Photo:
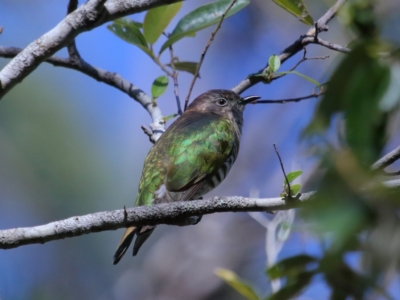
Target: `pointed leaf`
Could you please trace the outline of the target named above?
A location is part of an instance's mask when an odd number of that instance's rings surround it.
[[[171,34],[168,40],[162,45],[160,52],[161,53],[171,45],[175,43],[181,39],[188,36],[194,36],[197,31],[201,30],[219,22],[223,14],[229,6],[233,0],[221,0],[219,1],[203,5],[191,12],[181,19]],[[251,2],[248,0],[238,0],[228,12],[225,17],[226,18],[237,12],[242,9]]]
[[[300,171],[294,171],[287,174],[287,176],[286,176],[290,184],[293,181],[303,173],[303,172],[299,170]],[[286,179],[285,182],[286,184]]]
[[[321,84],[315,80],[303,74],[296,71],[285,71],[281,72],[278,72],[274,74],[277,76],[289,74],[294,74],[301,77],[302,78],[308,81],[317,86],[321,86]]]
[[[400,65],[399,63],[395,63],[390,65],[390,77],[389,84],[382,99],[380,100],[379,105],[380,110],[387,112],[393,109],[394,109],[394,107],[400,103],[400,89],[398,88],[398,84],[400,81]]]
[[[215,274],[225,281],[225,282],[238,292],[247,299],[250,300],[258,300],[259,298],[257,294],[254,291],[252,287],[245,283],[233,272],[229,270],[220,268],[215,271]]]
[[[142,29],[143,27],[143,23],[139,22],[129,19],[127,20],[130,20],[137,28]]]
[[[312,18],[302,0],[273,0],[273,3],[274,2],[290,13],[297,17],[300,21],[310,26],[314,24],[313,18]]]
[[[278,227],[277,232],[276,237],[277,235],[277,240],[283,242],[287,240],[290,234],[292,227],[292,223],[286,221],[282,221],[284,222],[279,223],[277,229]]]
[[[285,276],[287,277],[294,276],[305,269],[308,264],[315,262],[317,262],[317,258],[307,255],[299,255],[292,257],[288,258],[279,262],[267,270],[267,274],[270,279],[277,279]]]
[[[291,189],[291,193],[292,195],[296,195],[300,190],[301,188],[301,184],[292,184],[294,185],[290,185]]]
[[[154,80],[151,90],[153,100],[154,99],[156,99],[162,95],[165,91],[168,85],[169,81],[168,77],[166,76],[160,76]]]
[[[174,65],[177,70],[181,71],[185,71],[194,75],[195,74],[198,63],[194,62],[174,62]],[[171,66],[171,64],[168,64],[168,66]]]
[[[312,278],[316,273],[314,272],[306,272],[299,273],[295,280],[289,281],[285,286],[275,293],[271,295],[266,299],[268,300],[276,300],[291,299],[300,293],[310,282]]]
[[[357,161],[367,168],[378,159],[383,147],[386,143],[387,136],[385,133],[386,123],[388,119],[386,114],[380,110],[381,102],[389,86],[390,78],[390,70],[387,64],[379,58],[379,48],[372,42],[368,40],[360,43],[353,48],[352,52],[345,56],[333,74],[327,86],[327,90],[317,107],[312,122],[309,124],[304,133],[310,137],[316,134],[320,134],[328,128],[332,118],[339,112],[344,113],[344,136],[346,143],[352,151]]]
[[[170,22],[180,9],[182,6],[183,2],[175,3],[154,8],[149,10],[146,15],[144,21],[143,25],[143,29],[144,35],[146,39],[150,44],[154,44],[158,39]]]
[[[162,119],[166,122],[169,120],[174,118],[178,116],[178,114],[172,114],[170,115],[165,117]]]
[[[271,73],[273,73],[277,71],[280,67],[281,66],[281,62],[278,56],[276,55],[271,55],[269,59],[269,69]]]
[[[138,27],[137,23],[127,18],[122,18],[124,19],[119,19],[115,20],[112,24],[108,25],[107,28],[120,38],[138,47],[151,57],[153,56],[149,48],[145,38]]]

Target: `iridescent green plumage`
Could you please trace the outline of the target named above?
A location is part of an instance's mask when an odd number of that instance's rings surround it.
[[[150,151],[145,161],[141,179],[139,186],[139,193],[136,202],[136,206],[143,205],[150,205],[161,201],[155,198],[154,193],[164,184],[168,191],[176,194],[177,198],[173,201],[188,200],[192,195],[193,191],[190,187],[201,184],[217,170],[221,167],[231,154],[235,145],[239,142],[235,134],[234,126],[231,120],[222,117],[218,115],[212,115],[196,112],[187,112],[187,118],[180,118],[163,134],[163,138],[158,141]]]
[[[212,90],[197,97],[188,108],[166,131],[155,144],[150,151],[145,160],[135,206],[150,205],[166,202],[191,200],[197,199],[214,188],[225,178],[237,156],[239,148],[242,123],[243,123],[242,114],[244,106],[247,102],[234,92],[226,90]],[[127,229],[114,256],[114,265],[118,262],[129,246],[135,234],[138,236],[135,243],[133,253],[136,254],[141,246],[155,228],[154,226],[132,227]]]

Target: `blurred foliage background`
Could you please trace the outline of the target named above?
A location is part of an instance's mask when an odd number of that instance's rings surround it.
[[[368,165],[381,155],[400,145],[397,103],[399,87],[387,78],[399,78],[398,56],[382,63],[376,54],[399,47],[400,6],[397,0],[377,1],[372,14],[367,1],[360,0],[345,9],[346,14],[334,20],[324,38],[343,45],[350,43],[357,51],[347,57],[319,46],[308,46],[308,57],[330,55],[330,59],[309,61],[299,66],[299,71],[321,82],[327,81],[333,73],[332,84],[337,94],[328,94],[321,101],[309,100],[293,104],[249,106],[246,111],[240,155],[228,177],[211,195],[249,195],[251,189],[257,189],[262,197],[276,197],[282,190],[282,174],[272,144],[277,144],[288,171],[302,169],[303,191],[317,188],[321,191],[315,204],[311,203],[293,225],[292,233],[278,258],[284,259],[301,253],[313,258],[321,272],[301,294],[301,299],[327,299],[333,286],[355,297],[379,297],[365,287],[372,286],[369,280],[385,286],[389,295],[396,299],[400,293],[399,278],[397,273],[398,259],[399,197],[378,186],[373,194],[359,192],[357,188],[378,179],[366,171]],[[43,64],[22,83],[16,86],[0,103],[0,229],[38,225],[63,218],[133,205],[143,161],[151,145],[139,126],[152,122],[140,105],[118,91],[76,72]],[[198,225],[186,228],[161,226],[134,259],[128,256],[116,266],[111,265],[111,259],[122,232],[104,232],[38,245],[27,246],[0,252],[0,299],[244,299],[213,273],[219,267],[231,269],[252,284],[260,295],[271,294],[270,282],[266,276],[265,230],[245,213],[206,215]],[[230,88],[265,65],[270,55],[278,53],[309,29],[270,1],[254,0],[248,7],[225,21],[205,60],[192,97],[212,88]],[[77,45],[83,57],[91,64],[120,74],[148,93],[155,78],[163,74],[143,52],[115,37],[106,27],[102,27],[78,36]],[[66,2],[35,0],[1,0],[0,7],[1,45],[24,47],[57,24],[66,14]],[[295,76],[287,76],[268,85],[259,84],[247,92],[270,99],[290,98],[310,94],[313,85]],[[197,61],[213,28],[198,32],[196,38],[184,39],[175,45],[175,53],[186,60]],[[168,91],[157,101],[166,116],[177,112],[171,83]],[[287,284],[311,270],[307,260],[301,260],[292,273],[278,273]],[[309,1],[305,2],[314,19],[318,19],[333,2]],[[199,2],[185,2],[172,26],[184,15],[198,6]],[[181,95],[185,95],[192,76],[182,73],[179,77]],[[395,99],[385,106],[381,100],[391,85]],[[343,114],[356,121],[343,129]],[[300,53],[282,68],[288,69],[302,57]],[[142,21],[144,14],[131,16],[135,21]],[[383,87],[381,92],[375,93],[379,81]],[[1,58],[0,68],[9,61]],[[352,138],[361,132],[362,139]],[[359,87],[350,90],[341,86]],[[363,271],[366,277],[355,276]],[[67,56],[63,49],[58,55]],[[307,140],[303,139],[306,126]],[[341,293],[337,299],[345,299]]]

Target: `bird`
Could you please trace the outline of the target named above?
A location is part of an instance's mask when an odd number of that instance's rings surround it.
[[[245,105],[260,98],[256,96],[242,97],[231,90],[215,89],[206,92],[198,96],[187,108],[182,115],[172,123],[151,148],[144,162],[135,206],[148,206],[156,204],[199,199],[220,184],[226,177],[237,157],[239,149],[243,122],[243,113]],[[137,236],[133,248],[133,256],[136,256],[140,248],[157,226],[133,226],[127,228],[118,246],[113,258],[113,265],[118,263],[129,247],[135,235]],[[197,224],[202,216],[194,216],[189,220],[190,224]]]

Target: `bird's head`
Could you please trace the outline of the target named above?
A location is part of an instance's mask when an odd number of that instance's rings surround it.
[[[241,97],[240,95],[232,91],[228,90],[221,90],[211,90],[204,93],[200,95],[188,106],[187,111],[196,111],[214,113],[222,115],[231,114],[242,113],[246,104],[250,103],[260,98],[261,97],[255,96]]]

